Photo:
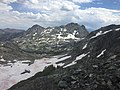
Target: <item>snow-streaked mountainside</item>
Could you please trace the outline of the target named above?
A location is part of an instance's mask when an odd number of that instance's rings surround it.
[[[53,55],[61,53],[65,53],[68,51],[72,50],[73,47],[75,43],[81,40],[87,36],[88,35],[88,31],[86,29],[84,25],[80,25],[76,23],[68,23],[70,24],[55,27],[51,27],[45,28],[41,26],[37,25],[33,25],[32,27],[25,31],[22,31],[14,29],[6,29],[0,30],[1,34],[0,35],[0,56],[2,56],[5,60],[9,61],[8,60],[21,59],[25,60],[28,59],[38,59],[46,55],[46,56]],[[6,61],[5,63],[7,63]]]
[[[43,72],[39,72],[32,77],[26,80],[22,81],[15,85],[10,88],[9,90],[120,90],[120,25],[108,25],[110,26],[103,27],[95,31],[94,31],[87,35],[87,37],[80,41],[76,43],[74,47],[67,55],[68,58],[64,57],[63,57],[62,61],[57,62],[56,64],[60,64],[61,66],[57,68],[50,66],[49,67],[44,69]]]
[[[60,53],[66,51],[70,51],[74,45],[74,43],[83,39],[88,35],[88,32],[83,24],[81,27],[79,24],[75,23],[68,23],[70,24],[55,27],[51,27],[45,28],[41,26],[37,25],[35,25],[28,29],[21,37],[17,38],[14,39],[15,43],[17,43],[20,48],[28,52],[45,53],[49,54],[49,53],[53,54],[51,53]]]

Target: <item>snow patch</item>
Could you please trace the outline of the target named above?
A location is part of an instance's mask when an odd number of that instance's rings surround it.
[[[17,62],[17,60],[12,60],[15,62]]]
[[[31,62],[30,60],[24,60],[26,61],[21,61],[22,63]]]
[[[6,61],[3,57],[2,55],[0,61],[5,62]]]
[[[75,35],[79,33],[75,30],[74,29],[73,35],[75,36]]]
[[[71,66],[76,64],[78,62],[73,61],[73,62],[63,67],[64,68]]]
[[[66,38],[65,36],[65,39],[78,39],[80,38],[76,38],[75,35],[72,34],[68,34]]]
[[[106,49],[102,51],[97,57],[98,58],[103,55],[106,50]]]
[[[61,58],[58,60],[63,61],[67,59],[72,57],[70,56],[66,56]]]
[[[37,34],[38,33],[34,33],[33,36],[36,36]]]
[[[64,32],[68,31],[66,30],[68,29],[64,29]]]
[[[1,60],[0,58],[0,61],[5,62],[6,60],[2,58]]]
[[[11,61],[6,61],[9,63],[11,63]]]
[[[64,66],[63,68],[69,67],[76,64],[78,62],[75,62],[81,59],[87,55],[89,54],[89,52],[85,54],[81,54],[80,56],[76,57],[77,58],[73,61],[71,62],[73,63],[70,63]]]
[[[63,67],[64,68],[69,67],[76,64],[78,62],[75,62],[81,59],[87,55],[89,54],[89,52],[85,54],[81,54],[80,56],[76,57],[76,58],[73,62],[68,64]]]
[[[95,38],[101,35],[102,35],[102,31],[99,31],[96,35],[90,38],[91,39]]]
[[[84,49],[88,46],[87,45],[86,43],[82,49]]]
[[[65,63],[60,63],[56,65],[62,67],[64,64]]]
[[[59,65],[61,68],[64,64],[65,63],[60,63],[58,64],[54,63],[53,65],[56,69]]]
[[[60,39],[65,39],[60,35],[62,35],[61,31],[58,35],[57,33],[57,38]]]
[[[111,32],[113,30],[108,30],[110,31],[106,31],[102,34],[105,34]]]
[[[100,31],[94,36],[89,39],[92,39],[98,37],[98,36],[106,34],[114,30],[109,30],[104,32]]]
[[[57,38],[60,39],[69,40],[67,39],[72,39],[79,40],[80,38],[75,37],[75,35],[74,34],[70,34],[70,33],[66,36],[68,37],[64,37],[60,36],[62,35],[61,31],[58,35],[57,33]]]
[[[116,29],[115,30],[115,31],[119,31],[120,29],[120,28]]]
[[[36,37],[33,37],[33,41],[35,38]]]
[[[4,46],[3,42],[1,45],[2,46]]]
[[[81,59],[87,55],[89,54],[89,52],[85,54],[81,54],[80,56],[76,57],[76,60],[74,61],[77,61]]]

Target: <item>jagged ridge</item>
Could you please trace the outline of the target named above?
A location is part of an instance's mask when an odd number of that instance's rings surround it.
[[[35,25],[28,29],[20,38],[16,38],[14,41],[16,42],[14,43],[17,43],[20,48],[28,52],[42,53],[53,54],[51,53],[55,54],[60,53],[66,51],[70,51],[74,45],[74,42],[78,41],[82,39],[89,34],[84,25],[80,26],[79,24],[75,23],[69,23],[69,24],[56,27],[51,27],[45,28],[41,26],[37,25]]]

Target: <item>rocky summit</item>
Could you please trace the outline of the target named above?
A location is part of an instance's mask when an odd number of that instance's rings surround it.
[[[46,54],[56,54],[63,53],[63,52],[72,50],[73,47],[76,42],[81,40],[85,38],[88,34],[88,32],[83,24],[81,27],[79,24],[75,23],[68,23],[70,24],[54,27],[49,27],[45,28],[41,26],[37,25],[35,25],[30,28],[25,32],[24,33],[23,35],[14,39],[14,42],[17,43],[18,46],[23,50],[28,52],[32,52],[41,54],[45,53]]]
[[[43,72],[39,72],[32,77],[26,80],[20,82],[13,86],[9,89],[7,90],[120,90],[120,25],[108,25],[110,26],[103,27],[97,30],[92,32],[89,34],[83,39],[75,44],[72,50],[65,55],[60,58],[62,61],[57,62],[56,64],[61,64],[61,65],[56,67],[53,65],[49,66],[46,68],[45,68]],[[59,36],[59,34],[61,38],[66,38],[59,33],[57,39]],[[37,34],[34,33],[35,37]],[[69,24],[71,25],[67,27],[69,27],[73,24]],[[75,38],[80,38],[76,36]],[[70,34],[74,35],[73,33]],[[66,27],[68,26],[67,25],[65,26]],[[70,33],[71,29],[69,32]]]

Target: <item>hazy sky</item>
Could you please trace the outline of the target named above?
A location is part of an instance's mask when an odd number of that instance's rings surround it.
[[[45,27],[52,26],[56,26],[66,24],[71,22],[75,22],[80,24],[81,25],[85,25],[89,30],[93,30],[101,27],[102,26],[108,25],[111,24],[120,24],[120,0],[0,0],[0,28],[13,28],[26,29],[30,27],[34,24],[38,24]]]

